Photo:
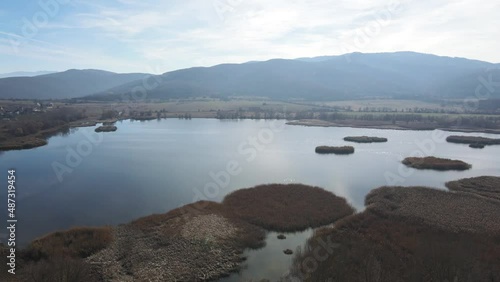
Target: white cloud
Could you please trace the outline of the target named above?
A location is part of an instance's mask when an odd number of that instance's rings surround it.
[[[91,55],[109,64],[105,69],[137,71],[130,66],[146,65],[141,69],[164,67],[164,71],[199,65],[212,65],[220,63],[270,59],[278,57],[291,58],[309,56],[330,55],[356,51],[367,52],[377,52],[407,50],[473,58],[500,62],[500,35],[498,27],[500,23],[500,2],[492,1],[479,4],[472,0],[458,0],[444,3],[438,1],[418,0],[275,0],[271,1],[259,0],[185,0],[161,1],[115,0],[111,1],[78,1],[75,5],[77,12],[67,15],[63,21],[52,22],[44,29],[53,35],[54,40],[77,53],[79,58]],[[88,46],[81,46],[83,40],[74,41],[71,37],[88,38]],[[68,31],[75,30],[74,35],[68,35]],[[55,36],[65,30],[64,36]]]

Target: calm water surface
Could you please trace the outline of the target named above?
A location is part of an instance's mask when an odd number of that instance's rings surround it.
[[[287,126],[284,121],[223,121],[212,119],[168,120],[141,122],[123,121],[117,123],[118,132],[96,134],[93,127],[76,129],[70,135],[52,137],[46,147],[0,153],[0,178],[3,188],[0,192],[2,202],[6,202],[7,169],[17,169],[18,240],[25,243],[48,232],[83,225],[113,225],[127,222],[136,218],[154,213],[161,213],[205,197],[218,202],[227,194],[237,189],[267,183],[301,183],[323,187],[347,199],[357,210],[362,210],[365,196],[371,189],[388,184],[406,186],[415,185],[430,186],[443,189],[446,181],[482,175],[500,175],[500,146],[491,146],[481,150],[471,149],[466,145],[448,144],[443,139],[450,134],[498,137],[490,134],[468,134],[437,131],[404,131],[369,129]],[[253,278],[273,278],[285,271],[291,257],[283,255],[282,248],[296,249],[310,233],[291,235],[286,241],[278,242],[274,233],[269,234],[268,245],[264,250],[249,251],[248,269],[241,274],[250,279],[259,270],[264,275]],[[400,161],[405,157],[422,153],[440,157],[461,159],[474,165],[471,170],[463,172],[418,171],[401,166]],[[365,135],[387,137],[390,142],[369,144],[349,144],[356,147],[356,154],[348,156],[318,155],[313,152],[317,145],[346,145],[342,138],[350,135]],[[220,177],[218,185],[212,175],[226,175],[228,164],[237,166],[237,173],[228,179]],[[60,164],[68,168],[59,181],[52,164]],[[81,158],[68,157],[73,150],[80,150]],[[88,136],[103,138],[97,144],[90,143]],[[4,219],[7,212],[1,209],[0,213]]]

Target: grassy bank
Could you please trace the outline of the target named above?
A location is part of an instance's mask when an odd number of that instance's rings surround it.
[[[408,157],[403,160],[402,163],[410,167],[417,169],[430,169],[442,171],[451,170],[466,170],[471,168],[472,166],[469,164],[459,160],[455,160],[447,159],[432,157],[425,157],[421,158],[417,157]]]
[[[461,123],[461,116],[457,114],[457,116],[445,114],[435,117],[444,121],[440,123],[436,122],[429,122],[420,117],[420,121],[416,120],[413,120],[409,122],[401,121],[393,122],[389,116],[387,121],[384,116],[380,119],[364,119],[360,117],[356,118],[350,118],[351,114],[347,114],[346,118],[329,120],[323,120],[312,116],[288,122],[287,124],[292,125],[319,127],[342,127],[365,128],[379,129],[400,130],[432,130],[439,129],[447,131],[462,132],[481,132],[493,134],[500,134],[500,129],[497,124],[499,124],[498,121],[494,122],[495,125],[491,127],[484,127],[471,124],[465,124]],[[496,119],[500,119],[500,117],[495,116]]]
[[[60,132],[68,128],[110,120],[125,119],[148,120],[162,118],[188,118],[249,119],[281,119],[294,120],[288,124],[311,126],[334,126],[407,130],[426,130],[441,129],[466,132],[483,132],[500,134],[500,116],[492,114],[473,114],[461,113],[454,108],[444,112],[436,111],[429,104],[416,101],[341,101],[314,103],[301,103],[289,101],[273,101],[265,98],[251,99],[237,97],[230,99],[201,98],[191,99],[180,99],[165,101],[137,101],[133,103],[115,102],[51,101],[55,107],[44,112],[13,115],[5,120],[0,119],[0,150],[22,149],[42,146],[38,139],[46,139],[41,132],[46,131]],[[37,101],[8,101],[2,100],[0,106],[7,108],[32,107]],[[358,107],[366,102],[376,108],[370,110]],[[407,107],[403,110],[400,106],[408,103],[418,105],[411,109]],[[387,106],[382,106],[387,102]]]

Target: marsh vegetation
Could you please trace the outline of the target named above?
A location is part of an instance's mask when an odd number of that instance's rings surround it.
[[[470,144],[469,147],[472,148],[478,149],[482,149],[486,146],[484,144],[474,143],[472,144]]]
[[[417,169],[430,169],[443,171],[448,170],[466,170],[471,168],[471,165],[460,160],[454,160],[441,158],[431,157],[422,157],[424,158],[416,157],[408,157],[403,160],[402,163],[410,167]]]
[[[317,148],[316,146],[315,152],[319,154],[335,154],[342,155],[353,154],[355,151],[354,147],[350,146],[341,146],[337,147],[329,146],[318,146]]]
[[[446,192],[435,189],[419,187],[384,187],[372,191],[366,198],[366,211],[343,219],[336,223],[335,228],[328,227],[317,230],[307,243],[305,248],[296,252],[290,274],[287,278],[297,277],[302,281],[498,281],[500,277],[500,224],[497,219],[500,214],[500,203],[468,194]]]
[[[447,182],[446,187],[452,191],[456,191],[470,193],[489,198],[493,199],[500,200],[500,177],[488,176],[483,176],[477,177],[463,179],[455,181]]]
[[[113,132],[117,130],[117,127],[113,125],[104,125],[97,127],[95,130],[95,132]]]
[[[488,138],[484,137],[470,136],[450,136],[448,137],[447,137],[446,141],[450,143],[466,144],[473,145],[482,145],[483,147],[489,145],[499,145],[500,143],[500,139]]]
[[[256,225],[272,231],[298,231],[313,227],[317,227],[332,223],[339,219],[354,213],[354,209],[349,205],[345,199],[336,196],[332,193],[321,188],[308,186],[300,184],[269,184],[238,190],[228,195],[224,199],[223,204],[231,210],[234,215]]]
[[[242,254],[246,248],[255,249],[264,246],[265,230],[282,230],[286,231],[299,230],[331,223],[341,218],[352,214],[354,210],[344,199],[320,188],[297,184],[286,185],[272,184],[239,190],[227,196],[222,203],[203,201],[184,206],[164,214],[157,214],[141,218],[129,223],[115,227],[89,228],[79,228],[53,233],[32,242],[22,255],[26,266],[20,269],[21,281],[33,281],[28,277],[45,275],[48,269],[57,267],[58,259],[63,259],[70,263],[60,265],[65,267],[60,273],[75,272],[74,267],[81,271],[83,277],[71,281],[131,281],[135,280],[148,281],[199,281],[214,280],[238,270],[243,259]],[[285,250],[285,254],[292,254],[292,250]]]
[[[360,136],[349,136],[344,138],[344,141],[360,143],[381,143],[386,142],[389,140],[386,138],[378,137]]]

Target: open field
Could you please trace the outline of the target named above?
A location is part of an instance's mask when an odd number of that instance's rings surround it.
[[[448,110],[461,111],[462,109],[460,103],[464,101],[452,101],[430,102],[415,100],[408,100],[386,99],[368,99],[366,100],[338,101],[326,102],[315,102],[314,104],[316,105],[334,107],[334,106],[343,107],[351,107],[352,110],[357,111],[364,108],[373,109],[391,109],[400,111],[402,110],[420,108],[442,110]]]
[[[328,227],[317,230],[304,249],[297,249],[289,278],[294,277],[306,281],[498,281],[500,276],[500,223],[497,219],[500,214],[500,206],[499,202],[464,193],[452,193],[423,187],[384,187],[372,191],[366,198],[366,211],[343,219],[332,228]]]
[[[449,170],[466,170],[471,168],[472,166],[469,164],[459,160],[455,160],[447,159],[432,157],[426,157],[422,158],[416,157],[408,157],[403,160],[402,163],[410,167],[417,169],[430,169],[442,171]]]

